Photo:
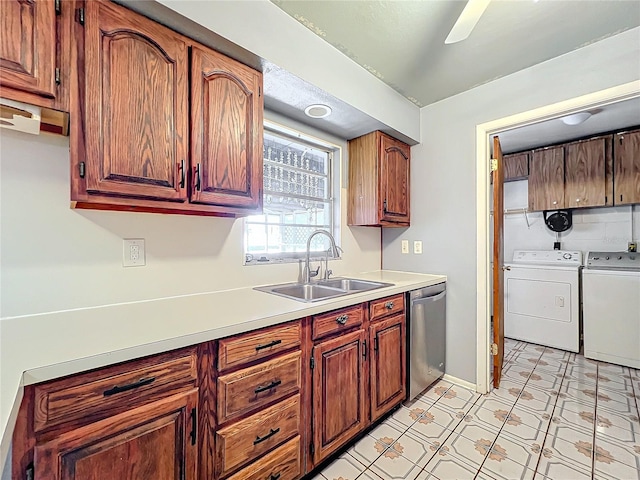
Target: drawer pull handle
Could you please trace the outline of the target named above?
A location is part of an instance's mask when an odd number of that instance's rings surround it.
[[[385,302],[385,306],[388,310],[392,310],[394,306],[394,302],[390,301],[386,303]]]
[[[280,473],[270,474],[270,479],[268,480],[278,480],[280,478],[281,474]]]
[[[280,428],[275,428],[277,429],[270,429],[270,432],[264,436],[263,437],[257,436],[253,444],[256,445],[268,439],[277,434],[280,430]]]
[[[269,348],[282,343],[282,340],[275,340],[266,344],[258,345],[255,348],[255,350],[258,351]]]
[[[345,314],[345,315],[338,316],[336,319],[336,321],[338,324],[345,325],[348,320],[349,316]]]
[[[147,378],[143,378],[133,383],[121,386],[117,385],[103,392],[103,396],[109,396],[138,388],[152,383],[155,381],[155,377],[151,377]]]
[[[258,394],[262,392],[270,390],[276,387],[282,383],[280,380],[275,380],[270,383],[270,384],[258,387],[254,390],[255,394]]]

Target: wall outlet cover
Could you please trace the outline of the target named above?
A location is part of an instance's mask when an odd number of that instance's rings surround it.
[[[144,239],[123,239],[123,267],[142,266],[146,265],[145,248],[145,243]]]
[[[422,254],[422,241],[414,241],[414,254]]]
[[[408,254],[409,252],[409,241],[407,240],[401,240],[401,253],[404,254]]]

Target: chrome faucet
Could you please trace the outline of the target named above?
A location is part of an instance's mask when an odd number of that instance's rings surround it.
[[[324,230],[316,230],[310,234],[307,240],[306,257],[304,270],[303,275],[304,279],[304,283],[310,283],[312,276],[318,275],[320,269],[312,274],[310,267],[310,249],[311,241],[313,237],[319,234],[324,234],[329,238],[331,246],[327,251],[331,251],[333,259],[339,257],[338,247],[336,246],[334,237],[328,232]]]

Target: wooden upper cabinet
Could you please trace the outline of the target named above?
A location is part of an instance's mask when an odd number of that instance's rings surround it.
[[[196,389],[145,405],[105,419],[57,435],[49,441],[37,444],[34,453],[35,478],[54,480],[114,479],[125,480],[154,479],[161,480],[197,480],[197,437],[194,430],[197,426],[194,421],[197,406],[198,394]]]
[[[263,176],[262,161],[262,136],[263,112],[261,91],[262,85],[262,74],[214,51],[194,46],[192,51],[191,130],[191,152],[193,175],[192,202],[199,203],[240,207],[251,209],[261,209]]]
[[[570,143],[565,145],[565,208],[572,208],[606,206],[606,178],[605,171],[607,152],[607,142],[604,136],[587,140]]]
[[[381,221],[403,224],[408,224],[410,215],[409,181],[410,155],[409,147],[405,144],[381,133],[379,154],[380,162],[380,176],[379,180],[380,190],[380,197],[382,201],[382,209],[380,213]]]
[[[503,156],[504,176],[504,181],[512,181],[526,179],[529,174],[529,152],[520,153],[505,155]]]
[[[553,210],[565,208],[564,183],[565,166],[564,165],[564,148],[560,146],[541,149],[533,151],[530,164],[528,186],[529,210],[535,211],[546,210]]]
[[[0,83],[2,90],[2,97],[6,95],[3,87],[7,87],[41,96],[52,98],[56,96],[55,70],[56,66],[56,9],[54,0],[1,0],[0,6]]]
[[[381,132],[377,131],[349,141],[349,181],[348,224],[366,226],[396,226],[405,227],[410,225],[410,146]]]
[[[635,131],[620,133],[614,136],[614,201],[615,205],[625,205],[629,204],[640,203],[640,130]]]
[[[188,138],[188,47],[182,37],[152,21],[115,4],[99,1],[86,2],[85,40],[86,148],[87,155],[86,174],[86,191],[114,195],[182,201],[186,200],[185,182]]]

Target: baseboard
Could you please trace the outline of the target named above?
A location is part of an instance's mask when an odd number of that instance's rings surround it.
[[[464,387],[471,390],[476,391],[477,387],[475,383],[472,383],[447,374],[443,374],[442,380]]]

